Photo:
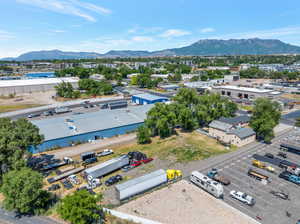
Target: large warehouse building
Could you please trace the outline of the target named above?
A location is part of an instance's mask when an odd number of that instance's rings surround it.
[[[227,96],[232,98],[235,99],[245,99],[254,100],[257,98],[261,97],[274,98],[282,94],[281,93],[281,92],[265,89],[252,88],[235,86],[231,86],[227,85],[228,86],[216,86],[212,87],[212,91],[215,92],[216,92],[223,96]]]
[[[33,153],[42,152],[51,149],[70,146],[77,143],[106,138],[128,133],[128,132],[135,131],[139,126],[143,124],[146,117],[146,114],[154,105],[144,105],[142,106],[134,106],[122,109],[110,110],[106,109],[95,112],[88,113],[77,115],[73,115],[32,121],[32,123],[40,129],[40,133],[44,135],[44,142],[36,147],[30,147],[30,151]]]
[[[79,79],[75,77],[69,77],[65,78],[39,78],[31,79],[9,80],[0,80],[0,95],[19,94],[37,92],[42,92],[47,91],[54,90],[54,87],[63,82],[70,83],[71,83],[74,88],[78,87],[78,83]]]

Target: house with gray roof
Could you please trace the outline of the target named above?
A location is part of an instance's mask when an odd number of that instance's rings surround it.
[[[229,124],[233,126],[239,127],[243,127],[248,125],[250,121],[250,117],[246,115],[242,115],[240,116],[225,118],[227,117],[221,117],[219,120],[219,121]]]
[[[209,125],[209,135],[224,143],[234,145],[239,147],[250,143],[254,141],[255,141],[256,135],[254,131],[250,128],[243,127],[234,125],[239,124],[240,120],[244,120],[242,119],[227,118],[223,118],[221,119],[212,121]]]

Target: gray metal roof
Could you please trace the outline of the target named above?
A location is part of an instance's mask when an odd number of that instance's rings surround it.
[[[146,180],[151,179],[158,176],[165,175],[166,175],[166,171],[165,171],[162,169],[155,171],[150,173],[134,179],[128,181],[121,184],[116,185],[116,189],[119,191],[120,191],[133,186]]]
[[[45,136],[45,141],[55,139],[71,136],[97,131],[118,127],[144,122],[147,113],[154,105],[150,104],[148,105],[138,106],[134,106],[126,108],[121,109],[109,110],[100,110],[96,112],[88,113],[77,115],[68,115],[61,117],[30,121],[40,129],[40,133]],[[66,119],[68,119],[72,122],[67,122]]]
[[[238,116],[229,118],[223,117],[219,119],[219,121],[233,125],[238,125],[240,123],[248,123],[250,121],[250,117],[246,115],[241,115],[243,116]]]
[[[157,100],[164,99],[168,100],[168,98],[160,96],[153,95],[148,93],[144,93],[142,94],[134,95],[134,97],[136,97],[151,101]]]
[[[129,156],[125,155],[122,155],[122,156],[110,159],[110,160],[104,162],[92,167],[86,169],[85,172],[85,173],[89,174],[94,172],[100,169],[110,165],[114,163],[122,160],[127,157]]]
[[[227,131],[233,127],[232,125],[227,123],[216,120],[212,121],[209,125],[209,127],[221,130],[226,132]]]
[[[239,128],[235,129],[229,132],[229,134],[233,134],[237,136],[241,139],[244,139],[251,136],[255,135],[255,133],[252,128]]]

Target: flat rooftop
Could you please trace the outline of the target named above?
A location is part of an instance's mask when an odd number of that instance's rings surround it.
[[[107,109],[94,112],[76,115],[68,115],[61,117],[30,121],[40,129],[40,133],[44,135],[45,141],[55,139],[77,135],[91,132],[104,130],[138,123],[144,122],[146,117],[146,113],[155,105],[150,104],[148,105],[138,106],[134,106],[122,109],[117,109],[111,110]]]
[[[144,94],[138,94],[133,96],[136,97],[137,97],[151,101],[163,99],[169,99],[166,97],[164,97],[150,94],[146,93],[142,93]]]
[[[65,77],[63,78],[40,78],[30,79],[12,80],[0,80],[0,88],[3,87],[9,87],[24,86],[41,85],[54,84],[58,84],[64,82],[72,83],[76,83],[80,80],[76,77]]]
[[[269,93],[273,92],[273,90],[263,89],[254,88],[246,87],[241,87],[229,85],[225,85],[227,86],[216,86],[212,88],[217,89],[225,89],[232,90],[243,91],[247,92],[264,93]]]

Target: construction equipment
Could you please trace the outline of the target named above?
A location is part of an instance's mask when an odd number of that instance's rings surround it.
[[[182,172],[181,170],[169,169],[165,172],[167,172],[167,177],[168,181],[172,181],[182,177]]]
[[[218,169],[213,168],[212,170],[208,172],[207,176],[212,179],[218,182],[219,182],[224,185],[229,185],[231,183],[229,179],[228,179],[222,175],[219,174],[217,170]]]
[[[270,172],[274,173],[275,171],[275,169],[271,166],[266,166],[266,164],[258,160],[253,160],[252,163],[252,165],[262,169],[264,169]]]

